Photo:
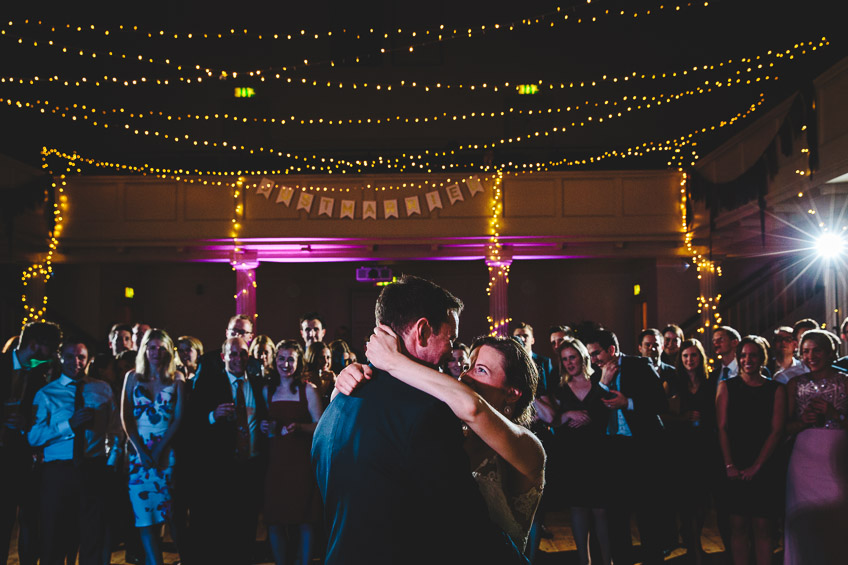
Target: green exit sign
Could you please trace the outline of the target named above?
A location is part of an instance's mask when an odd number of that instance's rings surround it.
[[[235,98],[251,98],[255,96],[255,90],[251,87],[235,87]]]
[[[536,94],[540,91],[538,85],[534,84],[523,84],[517,86],[518,93],[521,95],[527,95]]]

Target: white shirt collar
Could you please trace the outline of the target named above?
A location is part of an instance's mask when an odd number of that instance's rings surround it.
[[[58,380],[63,386],[69,386],[77,382],[76,380],[69,376],[64,373],[62,373]],[[80,380],[84,382],[84,378]]]
[[[242,378],[246,380],[246,379],[245,375],[237,376],[230,372],[225,370],[229,379],[231,385],[235,384],[237,379]]]

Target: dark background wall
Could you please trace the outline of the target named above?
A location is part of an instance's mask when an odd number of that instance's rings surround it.
[[[49,285],[49,318],[60,323],[67,332],[78,332],[89,337],[97,348],[105,347],[105,337],[112,323],[142,321],[167,329],[174,337],[185,334],[196,335],[209,348],[217,347],[223,339],[227,319],[235,312],[235,274],[227,263],[171,263],[167,264],[59,264]],[[633,352],[636,333],[642,329],[642,301],[647,302],[647,325],[659,325],[688,318],[695,312],[698,285],[694,269],[683,269],[683,262],[660,266],[652,259],[559,260],[513,261],[510,277],[509,302],[512,320],[529,322],[538,332],[537,352],[549,354],[546,331],[551,325],[592,320],[614,330],[619,336],[624,351]],[[298,317],[307,311],[318,310],[326,321],[327,339],[350,336],[350,343],[360,351],[374,324],[374,305],[380,287],[355,281],[355,269],[363,263],[262,263],[257,270],[257,332],[271,336],[275,340],[298,337]],[[428,278],[456,293],[466,304],[459,328],[459,340],[469,343],[477,336],[488,332],[487,269],[482,261],[411,261],[390,264],[396,276],[406,273]],[[17,309],[9,305],[7,332],[18,332],[20,319],[12,313]],[[124,287],[133,287],[135,298],[124,298]],[[633,285],[640,284],[643,294],[634,297]]]

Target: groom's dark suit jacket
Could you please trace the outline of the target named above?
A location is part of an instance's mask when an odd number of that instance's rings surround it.
[[[386,372],[374,370],[373,378],[350,396],[338,395],[330,404],[320,420],[313,439],[312,458],[325,505],[328,540],[325,564],[383,564],[488,563],[526,563],[525,559],[504,533],[490,522],[484,502],[470,471],[469,461],[464,449],[460,422],[444,403],[397,380]]]

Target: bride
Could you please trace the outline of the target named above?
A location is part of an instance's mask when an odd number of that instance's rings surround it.
[[[470,459],[472,473],[488,506],[490,517],[522,550],[526,545],[529,532],[544,486],[545,453],[540,441],[528,428],[532,415],[532,405],[538,377],[535,365],[520,345],[512,339],[489,337],[478,338],[472,346],[469,368],[457,379],[420,364],[406,356],[400,351],[398,338],[390,328],[381,325],[377,327],[367,344],[366,356],[373,365],[403,382],[443,401],[468,428],[465,447]],[[337,391],[348,395],[372,375],[369,366],[351,365],[341,372],[336,381]]]

